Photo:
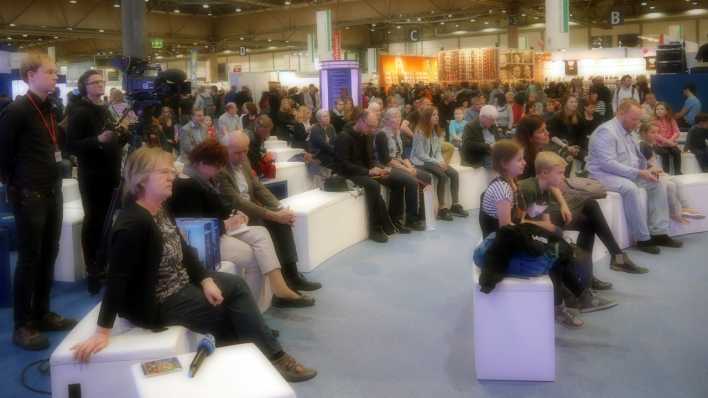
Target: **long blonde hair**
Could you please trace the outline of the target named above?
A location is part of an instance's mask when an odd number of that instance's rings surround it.
[[[174,161],[174,156],[170,153],[156,147],[142,147],[133,152],[127,159],[124,170],[124,176],[123,197],[124,201],[133,200],[137,200],[139,196],[143,194],[144,190],[144,184],[148,178],[150,173],[153,172],[161,161],[168,161],[171,165]]]

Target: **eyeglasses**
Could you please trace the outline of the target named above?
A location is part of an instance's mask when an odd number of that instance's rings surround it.
[[[86,85],[92,85],[101,84],[105,84],[105,81],[103,80],[96,80],[88,82],[87,81]]]

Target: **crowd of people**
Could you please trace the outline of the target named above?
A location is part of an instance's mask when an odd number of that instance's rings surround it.
[[[478,263],[483,269],[480,285],[487,293],[506,275],[550,274],[554,284],[557,322],[572,329],[584,325],[572,307],[582,312],[605,310],[618,304],[597,294],[613,285],[594,276],[591,256],[596,236],[609,249],[611,270],[643,275],[649,270],[634,263],[617,243],[594,197],[569,193],[566,178],[590,177],[621,195],[631,235],[639,250],[658,255],[661,247],[679,247],[683,244],[668,236],[669,219],[683,223],[704,216],[688,206],[671,174],[681,174],[679,128],[690,128],[686,149],[694,153],[704,171],[708,170],[708,115],[703,113],[693,85],[684,86],[685,106],[674,114],[666,103],[657,101],[645,78],[623,77],[614,94],[601,78],[543,85],[536,82],[465,84],[456,87],[395,85],[384,90],[367,85],[360,106],[346,94],[336,99],[331,110],[323,109],[316,86],[285,90],[273,82],[256,105],[247,86],[224,93],[214,88],[199,87],[193,96],[184,96],[176,107],[166,106],[150,115],[136,149],[123,162],[125,145],[131,138],[115,126],[136,121],[120,90],[111,91],[107,102],[102,73],[90,69],[78,79],[79,94],[61,116],[49,94],[55,90],[56,66],[44,55],[29,55],[22,63],[21,76],[30,85],[28,94],[7,105],[0,115],[0,176],[15,210],[19,244],[15,288],[14,344],[34,351],[50,346],[44,331],[72,329],[76,322],[50,311],[49,296],[62,216],[60,164],[68,157],[78,166],[78,178],[85,214],[82,240],[90,294],[105,289],[96,334],[74,348],[78,359],[85,361],[109,344],[110,331],[117,315],[148,328],[176,325],[215,335],[220,345],[239,340],[253,340],[288,381],[304,381],[317,375],[283,350],[274,331],[266,325],[245,282],[236,275],[206,271],[177,230],[175,216],[219,219],[221,258],[239,265],[258,268],[274,288],[274,306],[288,309],[315,305],[311,292],[322,287],[298,272],[298,257],[292,230],[295,217],[263,184],[260,177],[274,177],[274,163],[264,144],[273,135],[304,151],[299,157],[318,182],[343,177],[362,189],[367,203],[370,240],[385,244],[392,235],[425,230],[424,192],[437,184],[438,220],[449,221],[470,216],[459,202],[459,175],[451,160],[458,151],[463,165],[488,168],[496,175],[482,195],[479,216],[485,250]],[[121,185],[122,208],[113,222],[108,240],[103,233],[112,198]],[[562,230],[580,231],[575,246],[569,246],[562,238]],[[515,261],[515,253],[534,252],[545,261]],[[639,189],[648,191],[648,211],[641,211]],[[177,161],[185,166],[179,174],[174,167]],[[388,201],[382,195],[382,185],[388,188]],[[639,130],[641,143],[631,133]]]

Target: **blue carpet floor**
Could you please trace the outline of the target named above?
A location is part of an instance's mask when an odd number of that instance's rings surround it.
[[[621,304],[607,311],[584,315],[585,328],[575,331],[557,328],[557,381],[552,383],[479,382],[475,379],[472,330],[471,249],[480,237],[475,216],[440,225],[436,231],[395,237],[386,245],[364,242],[344,251],[320,266],[310,277],[326,286],[315,294],[318,304],[313,308],[289,310],[270,309],[265,316],[273,328],[280,329],[283,346],[297,358],[319,370],[318,378],[294,386],[299,397],[309,398],[322,397],[574,397],[708,397],[708,262],[708,233],[684,236],[684,249],[665,249],[660,257],[629,251],[635,261],[651,269],[648,275],[635,276],[610,271],[606,260],[595,266],[598,276],[615,284],[615,289],[606,295]],[[39,396],[24,389],[19,382],[20,371],[28,362],[48,356],[50,352],[24,353],[10,344],[11,311],[3,308],[0,312],[0,383],[3,397]],[[87,296],[83,284],[56,284],[53,303],[56,310],[77,317],[88,311],[95,301]],[[49,377],[32,370],[27,376],[34,387],[49,389]],[[51,335],[53,348],[59,343],[62,334]]]

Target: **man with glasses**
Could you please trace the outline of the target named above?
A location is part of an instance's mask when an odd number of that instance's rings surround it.
[[[67,149],[78,158],[78,180],[85,214],[82,232],[82,244],[87,272],[88,291],[92,294],[97,294],[100,289],[100,281],[105,271],[105,264],[97,256],[103,240],[102,232],[105,218],[109,208],[114,190],[120,184],[120,171],[122,150],[125,140],[111,130],[114,121],[102,100],[105,90],[105,82],[101,72],[94,70],[88,70],[77,80],[81,98],[72,108],[68,116],[67,135]]]

